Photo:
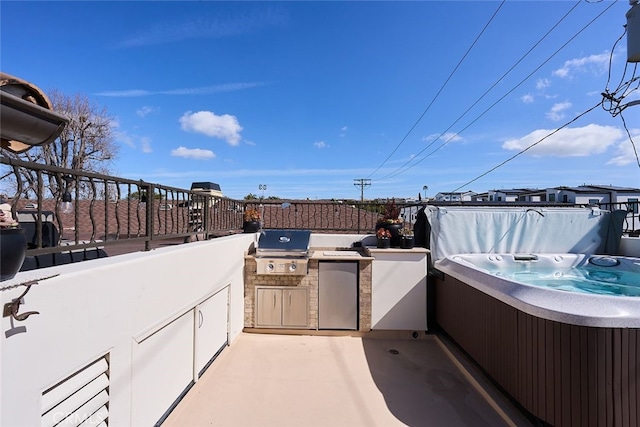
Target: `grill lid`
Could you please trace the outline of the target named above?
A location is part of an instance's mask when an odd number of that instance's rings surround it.
[[[256,251],[256,255],[261,256],[306,256],[308,252],[309,239],[311,234],[310,230],[263,230],[260,234]]]

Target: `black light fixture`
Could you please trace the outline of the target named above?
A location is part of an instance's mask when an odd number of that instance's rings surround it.
[[[144,189],[140,191],[140,195],[139,200],[138,209],[143,210],[141,209],[146,209],[147,198],[147,194],[146,189]]]
[[[37,87],[19,78],[0,72],[0,127],[1,137],[0,146],[14,153],[21,153],[35,146],[51,143],[59,136],[70,120],[66,117],[53,111],[51,103],[45,94]]]
[[[65,182],[65,187],[64,192],[62,196],[62,203],[61,205],[62,213],[67,214],[73,212],[74,207],[73,204],[72,197],[69,190],[70,185],[69,183],[73,178],[70,176],[66,176],[63,178]]]

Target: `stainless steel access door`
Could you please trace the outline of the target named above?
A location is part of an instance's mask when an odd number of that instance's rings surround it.
[[[358,326],[358,262],[319,262],[318,315],[318,329],[332,329],[357,330]]]

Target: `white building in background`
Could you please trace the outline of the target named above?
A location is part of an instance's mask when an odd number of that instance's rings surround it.
[[[628,187],[623,187],[596,185],[584,185],[576,187],[566,187],[564,186],[546,189],[546,201],[553,202],[590,205],[614,203],[613,204],[630,202],[630,207],[636,214],[638,210],[638,201],[640,198],[640,189]]]
[[[545,194],[545,190],[533,189],[502,189],[498,190],[490,190],[488,193],[488,201],[499,202],[539,202],[544,200]]]
[[[485,193],[476,193],[472,191],[462,192],[438,192],[433,200],[437,202],[493,202],[512,203],[522,202],[563,203],[579,205],[600,205],[615,204],[614,209],[621,209],[629,211],[627,219],[640,224],[639,208],[640,189],[636,188],[601,185],[584,185],[575,187],[562,186],[544,189],[507,189],[491,190]],[[421,205],[406,207],[401,210],[401,216],[406,222],[414,223],[418,211]],[[605,210],[610,208],[604,205]]]
[[[472,201],[476,193],[472,191],[468,191],[466,192],[451,192],[437,193],[435,197],[435,201],[446,201],[450,202],[465,201]]]

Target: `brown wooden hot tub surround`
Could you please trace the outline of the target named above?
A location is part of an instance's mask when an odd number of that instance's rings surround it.
[[[579,326],[541,318],[523,312],[449,275],[434,279],[437,323],[498,385],[534,417],[555,426],[640,426],[640,336],[637,328]]]

